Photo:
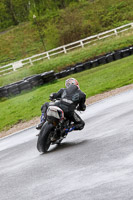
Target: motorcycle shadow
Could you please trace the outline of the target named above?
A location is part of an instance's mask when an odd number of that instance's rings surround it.
[[[89,142],[86,140],[81,140],[83,141],[79,140],[81,141],[66,142],[62,142],[61,144],[57,145],[56,145],[50,149],[47,153],[51,153],[57,151],[64,150],[62,149],[72,148],[76,146],[77,147],[82,146],[80,145],[84,145]]]

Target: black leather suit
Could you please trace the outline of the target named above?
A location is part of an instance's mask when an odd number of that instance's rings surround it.
[[[52,96],[53,99],[60,99],[60,100],[54,103],[54,105],[59,107],[64,111],[65,117],[69,119],[73,122],[74,122],[75,130],[80,130],[84,128],[85,123],[75,111],[76,108],[81,111],[85,111],[86,107],[85,103],[86,97],[86,96],[78,87],[74,85],[70,85],[69,88],[64,89],[60,89],[57,93],[53,93]],[[42,106],[41,110],[43,114],[44,112],[44,116],[46,116],[46,112],[48,107],[51,103],[46,103]]]

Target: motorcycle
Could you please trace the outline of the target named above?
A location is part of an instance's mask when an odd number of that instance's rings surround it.
[[[58,144],[58,146],[67,135],[68,133],[68,129],[70,132],[71,126],[71,121],[65,118],[63,110],[56,106],[49,106],[47,112],[47,120],[42,127],[38,136],[37,147],[38,151],[44,153],[46,153],[50,147],[50,145]]]

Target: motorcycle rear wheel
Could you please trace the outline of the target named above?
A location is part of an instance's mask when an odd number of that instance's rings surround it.
[[[51,144],[51,140],[50,139],[52,135],[51,135],[52,133],[51,132],[53,128],[53,125],[47,122],[43,125],[43,126],[39,134],[39,135],[37,143],[37,148],[39,152],[46,153],[48,150]]]

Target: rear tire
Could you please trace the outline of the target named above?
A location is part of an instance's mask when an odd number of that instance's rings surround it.
[[[38,140],[37,143],[37,148],[39,152],[41,152],[46,153],[48,150],[50,146],[51,142],[50,137],[51,139],[51,132],[53,128],[53,125],[47,122],[43,125],[43,126],[39,134]]]

